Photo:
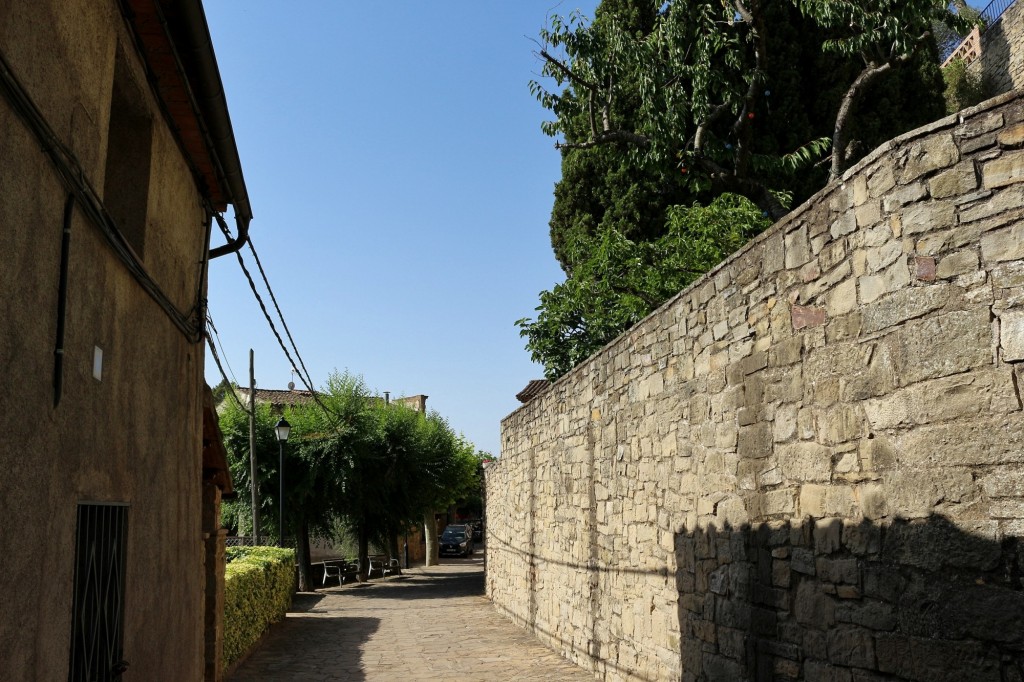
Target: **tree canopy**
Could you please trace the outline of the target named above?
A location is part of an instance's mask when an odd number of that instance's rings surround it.
[[[667,216],[668,232],[654,241],[633,241],[613,227],[605,227],[595,237],[577,236],[571,248],[579,250],[574,271],[565,281],[542,293],[536,320],[520,319],[518,323],[534,360],[543,364],[548,378],[557,378],[635,324],[665,301],[771,224],[770,219],[746,198],[729,193],[714,198],[708,206],[671,207]]]
[[[661,284],[632,294],[633,284],[614,283],[599,267],[619,244],[631,249],[666,238],[680,207],[708,206],[721,194],[744,196],[769,218],[777,219],[884,140],[944,115],[943,85],[930,28],[936,23],[963,29],[964,19],[949,11],[944,0],[670,0],[604,0],[591,21],[579,14],[553,17],[540,36],[541,80],[530,83],[532,92],[555,117],[541,125],[562,153],[562,178],[556,186],[550,227],[553,250],[567,275],[566,282],[542,293],[536,321],[518,321],[533,357],[545,365],[548,376],[560,374],[625,329],[676,291],[670,287],[695,275],[670,272],[672,260],[653,267]],[[677,247],[724,255],[743,244],[734,236],[750,232],[748,222],[718,232],[689,228],[687,239],[669,238]],[[639,260],[651,263],[654,251]]]
[[[422,521],[424,517],[463,498],[478,486],[479,457],[470,443],[456,434],[438,413],[422,414],[397,403],[389,403],[371,396],[362,378],[349,374],[333,374],[315,402],[285,409],[284,416],[293,426],[284,457],[284,503],[286,534],[297,539],[301,580],[308,580],[309,536],[329,537],[338,521],[359,537],[362,566],[366,566],[366,546],[368,541],[393,549],[398,533]],[[256,403],[256,445],[259,501],[264,535],[278,534],[279,494],[278,444],[272,427],[280,416],[268,404]],[[220,421],[236,490],[250,486],[248,412],[233,400],[224,401]],[[225,525],[252,528],[248,496],[224,504]]]

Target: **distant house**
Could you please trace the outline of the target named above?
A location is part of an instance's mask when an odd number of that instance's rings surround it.
[[[267,389],[255,388],[255,399],[257,403],[270,403],[274,412],[279,413],[287,407],[294,407],[314,402],[313,392],[307,390],[297,389]],[[390,398],[386,393],[384,398],[376,397],[376,400],[384,400],[403,405],[417,412],[425,413],[427,396],[422,394],[406,397]],[[242,405],[248,405],[250,400],[250,389],[243,387],[234,389]]]
[[[116,680],[126,669],[131,680],[197,680],[218,677],[218,574],[223,548],[217,504],[230,485],[210,398],[204,411],[204,327],[207,261],[240,246],[241,239],[210,249],[215,215],[232,205],[239,234],[246,233],[251,212],[201,0],[4,0],[0,5],[0,287],[0,364],[5,402],[0,413],[0,558],[0,680]]]

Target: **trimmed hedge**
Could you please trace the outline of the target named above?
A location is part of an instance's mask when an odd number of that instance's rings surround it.
[[[260,638],[271,623],[282,620],[290,606],[294,589],[294,568],[295,556],[293,550],[270,547],[231,547],[226,549],[224,621],[223,664],[224,670],[244,655]]]

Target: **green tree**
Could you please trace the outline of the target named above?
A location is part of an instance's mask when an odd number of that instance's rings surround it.
[[[605,0],[591,23],[581,16],[555,17],[541,35],[543,72],[556,87],[531,83],[532,92],[556,117],[542,126],[545,133],[560,137],[563,177],[556,187],[551,226],[552,246],[568,277],[565,283],[541,294],[538,319],[518,321],[528,348],[552,376],[561,374],[676,292],[677,277],[660,277],[658,286],[644,286],[598,273],[623,251],[636,255],[640,242],[656,243],[667,234],[678,206],[708,205],[720,194],[742,194],[775,219],[873,148],[891,137],[943,115],[942,84],[929,31],[932,22],[961,25],[940,0],[885,0],[821,2],[810,0],[671,0],[665,3]],[[695,230],[681,247],[725,255],[744,225],[718,235]]]
[[[835,118],[832,146],[831,178],[836,178],[858,158],[869,150],[857,148],[852,137],[853,123],[858,107],[862,105],[869,87],[894,69],[911,61],[920,50],[929,50],[927,63],[937,64],[937,52],[932,28],[937,22],[960,32],[969,30],[970,21],[950,8],[948,0],[796,0],[801,11],[816,22],[830,37],[822,44],[826,51],[859,59],[862,66],[843,94]],[[932,89],[941,87],[940,80],[933,77]]]
[[[268,538],[280,534],[280,488],[279,447],[273,427],[282,415],[291,423],[292,430],[284,452],[284,534],[296,538],[300,590],[307,590],[311,587],[310,536],[326,537],[331,533],[333,519],[344,510],[346,474],[357,454],[367,449],[368,434],[372,432],[365,417],[366,393],[361,380],[347,375],[333,376],[321,398],[328,410],[317,404],[287,409],[283,415],[275,413],[268,403],[256,403],[256,451],[261,530]],[[227,400],[219,417],[233,479],[236,489],[251,489],[249,454],[248,412],[232,400]],[[225,504],[223,510],[224,523],[229,527],[251,528],[251,512],[246,495]]]
[[[580,251],[578,265],[566,281],[542,293],[537,319],[519,319],[518,324],[534,360],[544,365],[547,378],[557,378],[638,322],[669,298],[771,224],[770,219],[747,199],[736,195],[724,194],[712,200],[709,206],[674,207],[669,210],[667,233],[655,241],[634,241],[612,228],[606,228],[596,237],[580,238],[573,247]]]

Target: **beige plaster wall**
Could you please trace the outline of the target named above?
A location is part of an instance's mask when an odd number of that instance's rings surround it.
[[[203,678],[203,551],[201,529],[201,399],[203,348],[186,340],[116,258],[96,227],[76,209],[71,229],[63,399],[55,408],[53,382],[63,205],[67,193],[38,144],[4,98],[0,97],[0,247],[5,259],[0,269],[0,378],[4,404],[0,414],[0,553],[0,679],[66,680],[70,644],[76,509],[80,501],[129,503],[124,644],[131,680],[195,680]],[[102,197],[110,102],[116,51],[123,49],[154,121],[145,267],[178,308],[188,311],[195,301],[205,240],[204,217],[194,180],[148,89],[116,2],[112,0],[13,0],[0,4],[0,50],[60,140],[73,151],[90,183]],[[94,346],[103,348],[103,379],[92,378]]]
[[[497,608],[564,655],[606,679],[850,679],[1019,679],[1024,652],[1023,544],[1024,522],[1024,225],[1024,103],[1014,92],[889,142],[734,256],[502,422],[502,458],[487,470],[487,593]]]

